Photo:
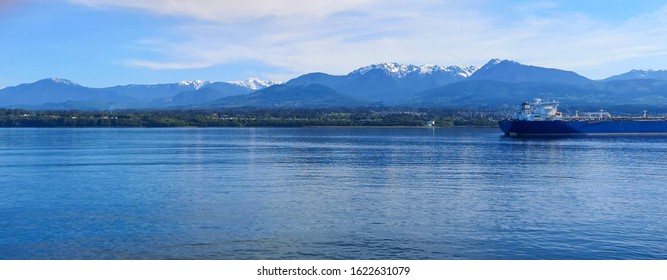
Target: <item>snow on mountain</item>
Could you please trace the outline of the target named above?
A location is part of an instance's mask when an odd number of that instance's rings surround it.
[[[486,63],[485,66],[491,66],[496,65],[502,62],[503,60],[497,58],[493,58],[495,59],[491,59],[488,63],[487,61],[487,65]],[[508,60],[506,61],[513,62],[515,61]]]
[[[654,70],[647,70],[649,71],[643,70],[633,70],[629,72],[639,78],[645,78],[649,77],[649,73],[653,71]]]
[[[404,77],[404,76],[409,73],[418,71],[418,66],[414,65],[408,65],[396,63],[382,63],[380,64],[375,64],[363,67],[351,72],[348,76],[360,76],[368,73],[374,70],[378,70],[383,72],[389,76],[396,78],[400,78]]]
[[[53,82],[53,83],[66,85],[73,86],[80,86],[80,85],[70,80],[65,79],[61,78],[53,77],[54,78],[44,79],[47,81]]]
[[[272,86],[273,85],[282,84],[285,82],[275,81],[269,81],[261,80],[257,78],[249,78],[248,80],[238,81],[229,81],[228,83],[244,87],[255,91],[258,90]]]
[[[621,74],[610,77],[603,80],[606,81],[629,80],[640,79],[648,79],[663,80],[667,80],[667,70],[651,70],[653,69],[645,70],[639,70],[635,69],[625,73]]]
[[[196,90],[200,89],[201,87],[212,83],[211,81],[195,80],[193,81],[182,81],[178,83],[179,85],[184,86],[188,86],[192,87]]]
[[[324,73],[309,73],[288,81],[287,85],[296,86],[305,86],[313,84],[318,84],[326,86],[344,94],[357,98],[380,102],[386,105],[392,105],[404,100],[417,93],[425,90],[464,80],[478,69],[474,66],[454,66],[444,67],[436,65],[421,65],[403,64],[390,62],[370,65],[355,70],[344,76],[331,75]]]
[[[449,71],[453,73],[457,73],[461,76],[465,77],[466,78],[470,77],[475,72],[479,69],[479,67],[472,65],[457,65],[455,66],[450,66],[445,68],[449,70]]]
[[[349,77],[355,77],[363,75],[373,71],[379,71],[383,72],[388,76],[398,79],[404,78],[409,75],[430,75],[439,72],[443,72],[448,73],[453,76],[458,76],[466,78],[473,74],[477,70],[476,66],[465,65],[461,66],[451,66],[445,67],[431,64],[421,65],[403,64],[391,62],[392,63],[383,63],[366,66],[353,71],[348,74]]]

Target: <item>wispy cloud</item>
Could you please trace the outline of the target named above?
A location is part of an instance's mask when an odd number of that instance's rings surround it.
[[[254,0],[144,0],[140,1],[132,0],[70,0],[70,2],[96,7],[118,7],[144,10],[158,14],[174,16],[185,16],[209,21],[226,22],[240,20],[244,21],[264,17],[290,17],[294,16],[316,18],[326,16],[333,13],[354,9],[362,8],[373,2],[379,3],[383,1],[375,0],[323,0],[319,1],[303,0],[262,1]]]
[[[152,70],[163,70],[186,69],[194,69],[203,68],[211,65],[207,63],[195,62],[188,63],[172,62],[158,62],[146,60],[127,60],[125,63],[126,65],[135,67],[151,69]]]
[[[585,74],[602,76],[620,69],[609,69],[613,63],[634,58],[652,58],[667,65],[667,37],[667,8],[638,16],[620,23],[612,23],[589,17],[582,13],[559,10],[557,2],[547,1],[530,4],[498,5],[498,9],[484,8],[487,2],[473,1],[468,2],[423,0],[411,1],[388,0],[384,1],[364,0],[311,1],[307,0],[275,1],[153,0],[142,1],[125,0],[71,0],[71,2],[96,7],[115,7],[137,9],[156,14],[193,19],[174,28],[172,38],[165,37],[142,47],[151,48],[161,59],[129,58],[126,65],[154,69],[179,69],[200,68],[246,60],[258,61],[296,73],[319,71],[343,73],[365,64],[387,61],[414,63],[461,64],[481,64],[493,57],[508,58],[531,64],[581,71]]]

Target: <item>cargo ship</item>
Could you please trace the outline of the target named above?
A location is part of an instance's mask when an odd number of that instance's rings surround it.
[[[559,101],[543,101],[538,98],[531,102],[522,102],[521,109],[511,117],[498,122],[500,128],[506,136],[517,137],[581,136],[608,136],[641,135],[667,135],[667,117],[648,117],[646,110],[642,116],[634,117],[613,117],[606,111],[580,113],[576,112],[574,116],[565,116],[558,111]]]

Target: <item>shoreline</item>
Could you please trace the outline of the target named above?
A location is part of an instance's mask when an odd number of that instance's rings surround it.
[[[203,129],[226,128],[288,128],[342,128],[365,129],[444,129],[493,129],[499,127],[483,126],[463,126],[441,127],[404,126],[0,126],[0,129],[27,128],[39,128],[54,129],[63,128],[82,129],[89,128],[112,129],[143,128],[154,129],[175,128],[173,129],[182,128],[198,128]]]

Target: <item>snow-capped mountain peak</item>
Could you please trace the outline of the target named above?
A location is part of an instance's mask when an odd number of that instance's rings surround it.
[[[606,81],[621,80],[644,79],[667,80],[667,70],[658,70],[650,69],[644,70],[638,69],[634,69],[625,73],[613,76],[606,79]]]
[[[634,75],[639,78],[645,78],[649,75],[647,74],[654,71],[652,69],[646,70],[642,70],[634,69],[629,72],[633,75]]]
[[[667,70],[663,70],[645,69],[634,69],[627,73],[634,75],[638,78],[647,78],[657,74],[663,75],[663,74],[667,73]]]
[[[521,64],[517,62],[512,60],[504,60],[496,58],[492,59],[483,66],[481,67],[487,69],[493,67],[502,63],[509,64],[519,65]]]
[[[276,81],[269,81],[261,80],[257,78],[249,78],[249,79],[241,81],[229,81],[228,83],[236,85],[247,88],[253,90],[257,90],[272,86],[272,85],[281,84],[284,82]]]
[[[350,73],[349,76],[360,76],[368,73],[375,70],[383,72],[389,76],[396,78],[401,78],[409,73],[418,71],[420,67],[413,65],[408,65],[392,62],[386,63],[374,64],[360,68]]]
[[[182,86],[190,86],[197,90],[203,86],[204,86],[213,82],[201,80],[185,81],[185,80],[178,83],[178,84]]]
[[[479,69],[479,67],[472,65],[454,65],[456,66],[452,66],[446,67],[450,72],[455,73],[463,77],[467,78],[469,77],[475,72]]]
[[[65,79],[56,77],[52,77],[54,78],[45,79],[47,80],[54,83],[59,84],[74,86],[80,86],[80,85],[70,80]]]
[[[492,59],[485,65],[496,65],[503,61],[503,60],[496,58]]]
[[[409,75],[430,75],[439,72],[445,72],[455,76],[468,77],[478,69],[476,66],[465,65],[461,66],[450,66],[446,67],[430,64],[421,65],[403,64],[391,62],[393,63],[383,63],[366,66],[358,69],[348,74],[348,76],[354,77],[363,75],[373,71],[382,71],[388,76],[398,79],[404,78]]]

